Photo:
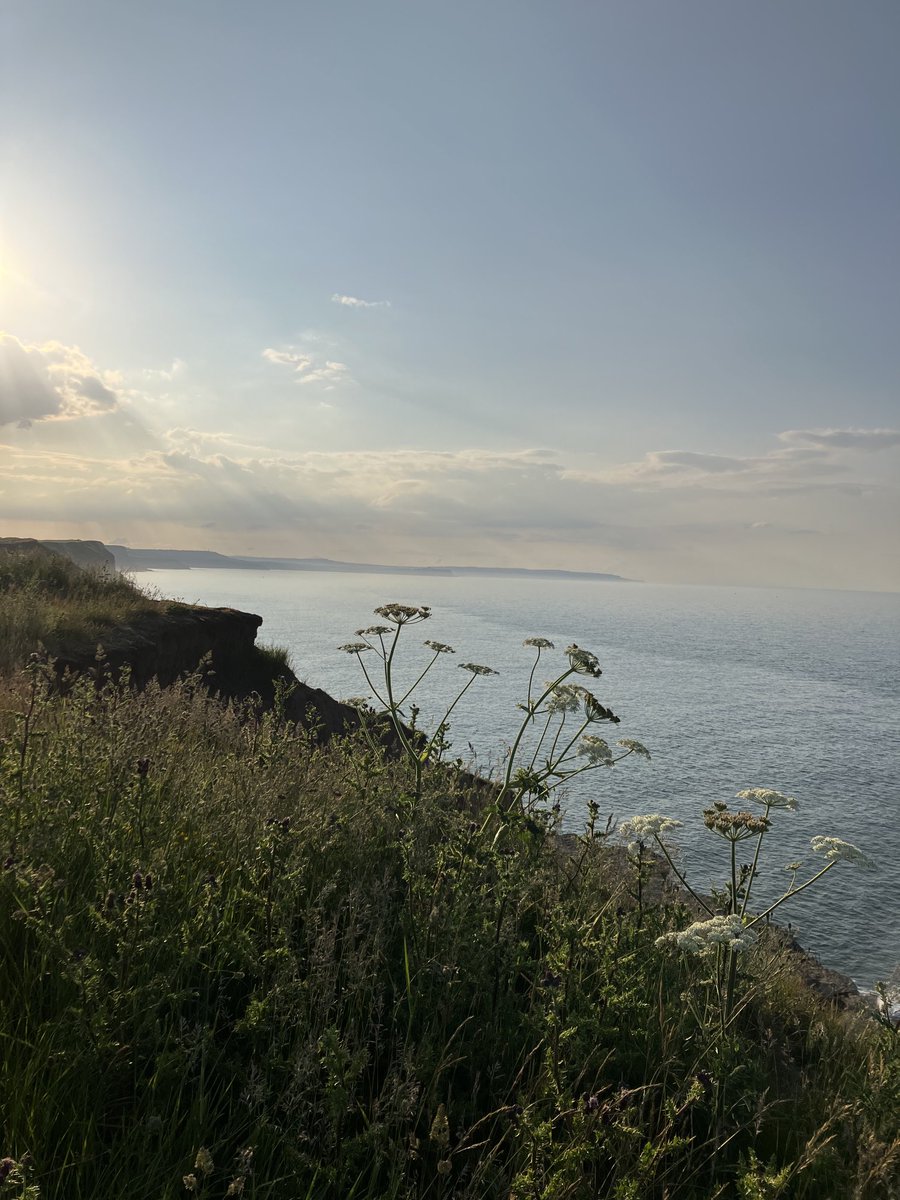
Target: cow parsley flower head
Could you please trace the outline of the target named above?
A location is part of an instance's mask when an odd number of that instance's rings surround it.
[[[497,675],[497,671],[489,667],[483,665],[472,663],[459,663],[460,669],[464,669],[470,672],[474,675],[484,676]]]
[[[389,626],[379,625],[375,625],[361,629],[356,630],[356,636],[361,637],[385,635],[393,632]]]
[[[431,615],[431,610],[429,606],[412,606],[395,603],[389,603],[374,610],[376,615],[380,616],[395,625],[401,625],[427,620]]]
[[[695,922],[683,931],[668,933],[656,939],[656,946],[663,948],[674,948],[688,953],[707,954],[721,945],[735,952],[741,952],[749,948],[755,943],[757,935],[754,930],[744,926],[742,917],[738,914],[718,915],[704,921]]]
[[[554,643],[546,638],[540,637],[529,637],[522,643],[526,647],[531,647],[540,650],[554,648]]]
[[[811,839],[811,847],[815,853],[823,854],[828,861],[844,860],[868,868],[873,868],[874,864],[870,858],[854,845],[836,837],[828,837],[818,836]]]
[[[786,796],[780,792],[765,788],[751,788],[737,792],[737,798],[766,807],[782,809],[792,811],[796,811],[798,807],[798,801],[793,797]]]
[[[650,760],[651,756],[650,753],[644,745],[635,739],[629,738],[619,740],[617,744],[640,757]]]
[[[648,842],[654,838],[659,838],[670,830],[681,826],[682,822],[659,814],[636,815],[619,824],[619,833],[624,837],[642,843]]]
[[[586,689],[582,689],[579,685],[569,684],[559,684],[551,692],[546,701],[546,710],[550,713],[565,713],[577,711],[583,701],[583,694]]]
[[[703,811],[703,820],[707,828],[732,842],[737,842],[768,831],[770,827],[770,822],[767,817],[754,814],[747,811],[732,812],[726,805],[720,803]]]
[[[368,643],[362,642],[351,642],[339,646],[337,650],[350,654],[358,654],[373,648]]]
[[[596,697],[585,688],[580,688],[579,691],[582,697],[584,708],[584,714],[587,721],[593,723],[599,722],[620,723],[620,719],[611,710],[598,701]]]
[[[433,640],[425,640],[424,645],[439,654],[454,654],[455,650],[449,645]]]
[[[586,758],[591,765],[612,765],[614,760],[611,749],[605,740],[594,735],[586,734],[582,738],[579,744],[577,753]]]
[[[597,657],[592,653],[581,648],[575,643],[566,648],[566,653],[569,659],[570,667],[577,673],[589,675],[593,677],[599,677],[602,673]]]

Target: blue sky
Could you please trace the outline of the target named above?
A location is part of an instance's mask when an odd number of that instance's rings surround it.
[[[900,589],[897,529],[900,452],[900,85],[896,65],[900,12],[894,3],[762,2],[481,0],[477,3],[182,0],[15,0],[4,7],[0,85],[0,512],[5,530],[254,553],[604,569],[647,579]]]

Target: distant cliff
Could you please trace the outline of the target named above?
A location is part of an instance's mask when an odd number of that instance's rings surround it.
[[[0,539],[0,549],[12,550],[42,548],[53,553],[60,554],[82,568],[112,572],[116,570],[115,556],[102,542],[86,540],[43,540],[28,538],[4,537]]]

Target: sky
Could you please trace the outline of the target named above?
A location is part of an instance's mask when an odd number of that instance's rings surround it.
[[[526,566],[609,572],[650,581],[900,590],[900,9],[894,0],[753,0],[444,0],[5,0],[0,30],[0,535],[91,538],[137,546],[400,563]]]

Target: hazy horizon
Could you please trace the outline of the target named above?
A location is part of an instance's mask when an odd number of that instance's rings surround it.
[[[509,0],[439,6],[404,0],[264,0],[251,9],[235,0],[163,0],[150,7],[133,0],[12,0],[3,12],[0,155],[0,535],[96,539],[108,544],[426,566],[457,564],[609,573],[651,582],[900,591],[900,78],[896,70],[900,9],[885,0],[804,0],[723,7],[706,0],[588,3]]]

